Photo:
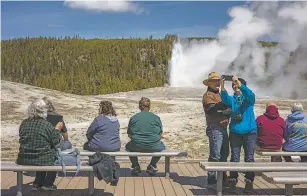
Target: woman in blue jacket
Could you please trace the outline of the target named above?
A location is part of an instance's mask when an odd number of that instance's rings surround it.
[[[120,137],[120,125],[115,111],[110,101],[101,101],[99,105],[100,106],[99,110],[99,114],[94,120],[91,124],[87,131],[86,136],[88,140],[84,145],[84,150],[95,151],[107,152],[116,151],[120,151],[121,144]]]
[[[224,86],[224,81],[222,78],[221,85],[221,94],[222,102],[226,105],[231,108],[231,121],[229,127],[230,131],[229,136],[230,145],[231,149],[231,162],[240,162],[240,156],[241,148],[243,145],[244,153],[244,158],[245,162],[254,162],[254,149],[257,138],[257,131],[254,110],[255,99],[255,95],[246,85],[246,81],[241,78],[232,77],[232,87],[234,91],[234,96],[229,96]],[[251,192],[253,189],[253,183],[255,175],[254,172],[246,172],[245,179],[245,183],[246,181],[244,192]],[[238,180],[238,172],[230,172],[229,183],[231,191],[235,191]]]

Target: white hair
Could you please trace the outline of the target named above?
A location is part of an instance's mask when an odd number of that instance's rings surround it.
[[[42,99],[46,104],[47,109],[48,111],[52,111],[52,113],[55,109],[50,99],[51,98],[45,97],[42,98]]]
[[[304,111],[303,105],[300,103],[294,103],[292,106],[291,110],[292,112],[299,111]]]
[[[33,102],[32,102],[28,108],[28,117],[31,118],[38,117],[46,119],[47,117],[47,106],[45,102],[41,99],[38,99]]]

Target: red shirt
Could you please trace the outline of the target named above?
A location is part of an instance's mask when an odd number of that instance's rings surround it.
[[[256,121],[257,125],[258,133],[257,145],[262,148],[265,149],[275,149],[273,150],[281,149],[283,144],[283,137],[285,129],[285,123],[284,119],[279,116],[278,110],[276,106],[272,105],[267,108],[267,109],[265,113],[257,118]]]

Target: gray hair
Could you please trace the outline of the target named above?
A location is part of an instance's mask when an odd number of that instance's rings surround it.
[[[300,111],[304,111],[303,105],[300,103],[294,103],[291,108],[291,112]]]
[[[42,99],[46,104],[47,110],[53,112],[55,109],[51,101],[48,97],[43,97]]]
[[[33,102],[32,102],[28,108],[28,112],[27,113],[29,118],[33,118],[38,117],[46,119],[47,117],[47,109],[46,104],[43,99],[38,99]]]

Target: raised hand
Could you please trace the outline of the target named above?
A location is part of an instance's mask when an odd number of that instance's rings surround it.
[[[55,129],[58,131],[62,130],[63,126],[63,122],[59,122],[56,126]]]
[[[225,81],[225,79],[223,77],[220,82],[221,90],[225,91],[223,90],[225,90],[225,85],[224,87]]]
[[[239,88],[241,86],[241,82],[239,81],[237,77],[233,76],[232,81],[232,82],[238,86]]]

